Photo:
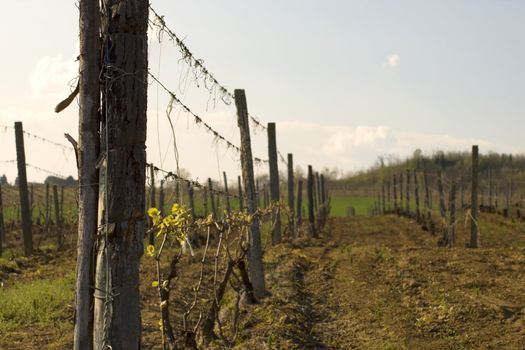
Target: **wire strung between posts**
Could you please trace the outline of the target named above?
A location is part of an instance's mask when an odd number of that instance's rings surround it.
[[[170,90],[155,76],[150,72],[148,72],[149,76],[170,95],[171,99],[170,104],[175,103],[179,105],[189,114],[193,117],[196,125],[202,125],[207,131],[213,135],[218,142],[223,142],[228,149],[232,149],[239,154],[241,153],[241,149],[223,136],[208,124],[200,117],[196,114],[188,107],[177,97],[175,93]],[[265,159],[254,157],[253,159],[255,163],[259,164],[264,163],[268,163],[269,161]]]
[[[63,179],[65,179],[68,177],[66,176],[40,167],[27,163],[26,162],[26,167],[29,167],[40,172],[46,173],[53,176]],[[16,164],[17,162],[17,160],[2,160],[0,163],[9,164]]]
[[[53,146],[61,148],[64,151],[74,151],[73,147],[62,144],[48,139],[38,135],[28,132],[24,130],[23,133],[29,137],[33,138],[45,143],[53,145]],[[0,125],[0,128],[5,132],[7,132],[7,129],[11,129],[14,130],[14,127],[5,125]]]
[[[194,55],[184,43],[183,40],[178,37],[178,35],[167,26],[163,16],[161,16],[155,11],[151,5],[149,7],[155,18],[154,22],[150,20],[151,25],[157,28],[168,35],[170,39],[174,41],[179,48],[185,62],[191,67],[198,71],[204,78],[202,79],[206,89],[212,93],[216,87],[219,91],[221,100],[227,105],[230,105],[233,94],[230,93],[225,86],[220,83],[214,76],[204,65],[202,59],[198,59]],[[195,79],[197,82],[199,78],[199,74],[195,72]],[[213,88],[208,86],[209,83],[213,84]]]
[[[238,200],[239,196],[238,195],[209,187],[198,182],[199,181],[187,179],[176,174],[170,171],[165,170],[158,167],[151,163],[147,163],[146,166],[148,168],[153,168],[154,171],[164,173],[163,181],[171,178],[172,179],[182,181],[196,188],[202,189],[215,194],[228,197],[237,198]]]

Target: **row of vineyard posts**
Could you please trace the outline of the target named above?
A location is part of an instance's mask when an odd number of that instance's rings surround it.
[[[64,224],[75,224],[77,219],[73,217],[72,209],[76,209],[78,203],[77,199],[72,200],[72,190],[68,188],[47,182],[42,185],[27,182],[27,172],[25,159],[24,136],[23,126],[21,122],[15,122],[14,126],[17,156],[18,176],[17,184],[13,186],[6,184],[0,184],[0,256],[7,247],[13,246],[14,242],[7,242],[7,233],[14,231],[21,226],[22,230],[23,248],[25,256],[33,254],[33,225],[43,227],[43,234],[38,239],[37,243],[53,232],[57,248],[62,249],[64,242]],[[68,206],[67,212],[63,209]]]
[[[446,175],[446,170],[443,166],[435,173],[431,173],[424,168],[410,169],[390,175],[381,182],[373,205],[370,209],[371,214],[376,215],[394,214],[415,220],[425,230],[441,235],[439,242],[442,246],[453,247],[456,242],[456,226],[460,219],[457,210],[458,206],[464,212],[466,220],[470,223],[470,239],[468,246],[476,248],[481,246],[478,219],[478,212],[496,213],[505,217],[515,217],[522,220],[524,219],[520,210],[522,206],[522,200],[516,200],[511,177],[502,177],[496,180],[493,176],[493,170],[489,167],[486,172],[485,190],[479,188],[480,179],[478,146],[472,146],[471,171],[464,171],[458,174]],[[437,208],[433,204],[433,199],[438,199]],[[503,201],[500,200],[500,189],[503,193]]]
[[[309,166],[307,180],[293,178],[293,156],[288,153],[288,181],[288,200],[285,205],[281,198],[275,123],[263,127],[268,131],[269,183],[258,189],[254,174],[254,161],[259,160],[252,155],[249,120],[256,122],[249,114],[244,90],[226,91],[165,23],[146,1],[140,0],[118,7],[113,0],[94,1],[80,0],[80,28],[79,83],[77,90],[57,106],[57,113],[67,107],[78,92],[79,104],[79,142],[68,138],[76,151],[78,171],[78,224],[74,343],[74,349],[140,349],[142,340],[140,285],[140,264],[143,253],[154,259],[156,278],[150,285],[157,290],[159,301],[159,341],[164,349],[205,347],[208,342],[218,339],[230,347],[237,338],[241,303],[255,303],[268,295],[262,257],[266,247],[262,242],[264,222],[269,226],[269,244],[274,245],[301,235],[317,239],[329,214],[330,202],[325,178]],[[149,10],[156,16],[150,23],[166,33],[182,50],[186,61],[206,79],[219,86],[220,92],[234,99],[240,136],[240,147],[227,143],[239,151],[242,172],[237,193],[229,189],[226,173],[223,188],[215,187],[211,178],[206,185],[181,177],[177,172],[161,169],[146,161],[147,88],[150,77],[168,92],[172,100],[213,133],[215,138],[222,138],[149,72],[147,59]],[[32,227],[21,123],[16,123],[17,156],[24,253],[29,256],[33,251]],[[187,205],[182,205],[182,189],[170,209],[164,209],[167,204],[165,186],[170,179],[187,187]],[[229,323],[219,315],[222,308],[228,306],[223,297],[232,293],[232,316]],[[178,275],[198,273],[184,285],[176,283]],[[206,197],[202,202],[204,215],[197,215],[196,196]],[[146,208],[147,172],[150,186],[149,208]],[[303,211],[303,203],[307,204],[307,219]],[[169,298],[172,291],[177,291],[177,298]],[[232,209],[237,199],[239,210]],[[159,182],[154,178],[163,173]],[[303,199],[304,186],[307,198]]]

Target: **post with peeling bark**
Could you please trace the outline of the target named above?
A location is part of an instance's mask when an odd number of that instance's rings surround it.
[[[471,226],[470,247],[474,248],[478,248],[480,245],[480,241],[478,223],[477,221],[478,217],[478,174],[479,158],[478,154],[479,150],[477,145],[472,146],[472,172],[471,213]]]
[[[293,154],[289,153],[288,152],[287,159],[288,183],[287,182],[288,190],[288,197],[289,219],[289,223],[288,223],[290,235],[296,237],[295,217],[294,212],[295,212],[294,193],[294,183],[293,160]]]
[[[100,160],[100,203],[99,210],[100,238],[97,245],[96,262],[94,316],[94,349],[117,349],[136,350],[141,349],[140,281],[139,276],[140,259],[144,251],[143,245],[145,222],[145,186],[146,154],[145,150],[147,115],[148,66],[147,62],[148,42],[147,37],[149,2],[145,0],[126,1],[102,0],[102,15],[101,28],[103,52],[101,81],[102,91],[102,125],[100,129],[102,156]]]
[[[75,299],[76,305],[74,333],[74,350],[93,349],[93,313],[92,309],[93,301],[94,270],[92,260],[94,250],[94,241],[97,231],[98,184],[99,178],[96,162],[99,155],[99,140],[100,116],[99,112],[100,100],[99,80],[100,74],[100,37],[99,33],[100,21],[100,14],[99,1],[80,0],[80,18],[79,22],[80,32],[79,79],[79,134],[77,155],[78,159],[78,193],[79,198],[76,279],[76,290]]]
[[[312,166],[308,165],[307,191],[308,201],[308,214],[310,229],[310,235],[315,238],[318,237],[316,228],[315,223],[314,197],[314,176]]]
[[[247,103],[244,90],[236,89],[234,92],[240,132],[241,146],[241,157],[242,175],[246,201],[245,201],[249,214],[253,215],[253,219],[250,226],[249,239],[248,266],[249,277],[253,285],[255,297],[259,299],[267,295],[265,284],[264,266],[262,260],[262,248],[259,222],[258,218],[255,214],[257,210],[257,195],[255,187],[255,183],[253,165],[253,157],[251,147],[251,140],[249,127]]]
[[[63,246],[62,225],[62,221],[60,215],[60,209],[59,202],[58,189],[56,185],[53,185],[53,192],[55,215],[55,227],[57,231],[56,233],[57,235],[57,246],[60,250]]]
[[[271,219],[272,233],[272,244],[275,245],[281,242],[281,224],[280,209],[278,206],[280,199],[279,177],[276,138],[276,127],[275,123],[268,123],[267,125],[268,145],[269,167],[270,194],[272,209]]]
[[[22,122],[15,122],[15,134],[16,148],[18,171],[18,181],[20,201],[22,222],[22,226],[24,247],[24,254],[29,257],[33,252],[32,229],[29,202],[29,198],[27,181],[24,142],[24,138]]]

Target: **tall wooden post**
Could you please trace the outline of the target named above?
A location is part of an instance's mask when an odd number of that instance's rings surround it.
[[[280,208],[276,206],[280,199],[279,178],[277,154],[276,135],[276,128],[275,123],[268,123],[267,126],[268,143],[269,165],[269,170],[271,205],[274,206],[271,217],[272,229],[272,244],[274,245],[281,242],[281,225]]]
[[[3,243],[5,240],[5,234],[4,215],[2,195],[2,185],[0,182],[0,256],[2,255],[3,251]]]
[[[446,214],[445,197],[443,183],[442,177],[442,173],[439,169],[438,174],[438,187],[440,206],[440,214],[442,219],[446,219]]]
[[[45,197],[46,195],[45,204],[45,220],[46,232],[47,230],[48,232],[51,219],[51,213],[50,194],[50,184],[46,182],[45,187]]]
[[[215,196],[213,190],[213,183],[211,179],[212,178],[208,178],[208,181],[209,195],[211,207],[212,215],[215,220],[218,220],[217,204],[215,200]]]
[[[61,223],[64,224],[64,186],[61,186],[60,191],[60,213]]]
[[[165,199],[164,186],[164,182],[163,178],[160,182],[159,193],[159,203],[158,208],[161,212],[163,216],[164,215],[167,214],[164,212],[165,208]]]
[[[257,210],[257,196],[256,192],[253,165],[253,157],[251,147],[251,142],[248,117],[248,112],[246,98],[244,90],[236,89],[234,92],[238,118],[238,125],[240,130],[241,146],[241,155],[242,175],[244,187],[246,194],[246,205],[250,214],[254,216],[250,228],[249,240],[248,269],[249,276],[254,288],[254,293],[257,298],[264,297],[267,293],[265,285],[264,269],[262,261],[262,248],[260,232],[259,221],[255,214]]]
[[[382,200],[382,213],[384,216],[387,212],[386,207],[386,198],[385,183],[383,180],[382,185],[382,194],[381,192]]]
[[[308,201],[308,213],[310,228],[310,233],[312,237],[317,238],[318,236],[315,224],[314,198],[314,178],[312,166],[308,165],[307,191]]]
[[[156,207],[156,199],[155,178],[155,172],[153,164],[151,164],[150,169],[150,191],[149,196],[150,194],[149,206],[152,207]],[[155,235],[153,231],[154,230],[150,230],[148,239],[149,243],[149,245],[154,245],[155,243]],[[150,226],[154,225],[153,224],[150,217],[148,220],[149,226]]]
[[[223,171],[224,185],[225,190],[226,194],[227,194],[225,199],[226,201],[226,209],[229,214],[231,211],[231,205],[229,195],[229,191],[228,187],[227,176],[226,172]]]
[[[26,169],[24,141],[22,122],[15,122],[15,134],[16,148],[18,171],[18,180],[20,200],[22,221],[23,238],[24,246],[24,254],[27,256],[33,254],[32,227],[29,203]]]
[[[406,172],[406,215],[410,216],[410,178],[411,178],[409,169],[407,169]]]
[[[455,213],[456,205],[455,207],[456,197],[456,184],[453,180],[451,187],[449,197],[449,219],[448,236],[447,243],[448,247],[452,248],[454,246],[455,242],[455,231],[456,233],[455,224],[456,219],[455,217]]]
[[[34,187],[32,182],[30,185],[30,194],[29,198],[30,202],[29,204],[30,208],[30,212],[31,222],[33,218],[34,202]]]
[[[303,208],[302,204],[303,180],[301,179],[298,180],[297,197],[297,207],[296,211],[297,221],[297,225],[298,229],[301,226],[302,222],[302,212]]]
[[[141,327],[139,283],[139,262],[143,253],[145,198],[146,142],[148,69],[147,57],[148,47],[147,37],[149,2],[145,0],[126,2],[111,0],[102,0],[102,12],[101,31],[104,50],[102,62],[103,73],[102,78],[103,99],[101,136],[103,157],[101,169],[102,207],[99,218],[102,234],[98,245],[95,283],[96,293],[94,307],[94,345],[96,349],[105,348],[136,350],[141,349]]]
[[[414,178],[414,185],[416,212],[416,219],[418,223],[421,222],[420,202],[419,192],[419,188],[417,172],[414,168],[413,174]]]
[[[238,186],[239,204],[239,209],[241,212],[244,211],[244,200],[243,191],[242,187],[241,176],[238,176]]]
[[[99,172],[96,166],[100,145],[98,133],[100,128],[100,86],[99,82],[100,72],[100,12],[99,1],[79,0],[80,18],[79,22],[80,32],[79,81],[79,127],[78,150],[78,232],[77,249],[75,310],[74,343],[74,350],[91,350],[93,346],[93,314],[92,310],[93,300],[94,271],[93,264],[94,241],[97,231],[97,216]]]
[[[208,191],[206,187],[205,186],[202,190],[203,198],[203,207],[204,215],[206,218],[209,214],[208,207]]]
[[[429,188],[427,171],[425,170],[424,169],[423,176],[425,191],[425,207],[428,212],[430,212],[431,208],[430,195]]]
[[[290,215],[289,216],[289,221],[288,225],[289,227],[289,231],[293,237],[295,234],[295,218],[294,211],[295,213],[294,192],[294,183],[293,160],[293,154],[289,153],[287,155],[288,185],[288,206]]]
[[[195,220],[196,216],[195,210],[194,191],[193,185],[192,184],[188,182],[187,188],[188,192],[189,202],[191,216],[192,220]]]
[[[470,247],[475,248],[480,247],[480,241],[478,224],[477,219],[478,221],[478,168],[479,164],[478,147],[479,146],[475,145],[472,148],[472,185],[471,192],[471,226]]]
[[[55,227],[57,231],[57,246],[60,250],[63,246],[62,225],[60,214],[59,198],[58,193],[58,189],[56,185],[53,185],[53,191],[55,215]]]
[[[393,178],[393,188],[394,206],[394,210],[397,214],[398,212],[397,193],[397,185],[396,176],[394,173]]]
[[[404,205],[403,200],[403,182],[404,182],[403,178],[403,174],[402,171],[399,175],[399,180],[400,192],[399,190],[400,198],[400,210],[402,213]]]

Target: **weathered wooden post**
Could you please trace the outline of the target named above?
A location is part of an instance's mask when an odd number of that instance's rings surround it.
[[[410,178],[411,178],[409,169],[407,169],[406,172],[406,215],[409,216],[410,216]]]
[[[231,205],[229,196],[229,192],[227,179],[227,175],[225,171],[223,171],[224,185],[226,196],[225,195],[226,205],[226,209],[229,214],[231,211]]]
[[[163,215],[167,214],[164,212],[165,208],[165,201],[164,184],[164,180],[163,178],[160,182],[159,193],[159,208],[157,208],[161,211],[162,215]]]
[[[31,220],[29,202],[27,181],[24,142],[24,138],[22,122],[15,122],[15,134],[16,148],[18,171],[18,181],[20,201],[22,221],[23,238],[24,246],[24,253],[27,257],[33,253],[32,228],[32,224]]]
[[[413,174],[414,178],[414,185],[416,212],[416,219],[419,224],[421,221],[420,203],[419,190],[418,179],[417,172],[414,168]]]
[[[206,218],[209,214],[208,207],[208,191],[206,187],[204,187],[200,190],[202,191],[203,199],[203,207],[204,215]]]
[[[2,194],[2,185],[0,182],[0,256],[2,255],[3,251],[3,243],[5,240],[5,234],[4,215],[3,203]]]
[[[456,188],[456,184],[453,180],[451,187],[449,195],[449,220],[448,235],[447,244],[449,248],[453,247],[455,243],[455,225],[456,227],[455,220],[456,222],[455,214]]]
[[[280,200],[279,177],[276,140],[276,128],[275,123],[268,123],[267,126],[268,143],[269,165],[269,172],[271,204],[273,206],[271,218],[272,234],[272,244],[274,245],[281,242],[281,218],[279,204]]]
[[[46,198],[45,203],[45,219],[46,233],[49,229],[51,218],[50,191],[50,185],[47,181],[45,185],[45,187],[46,195],[45,193]]]
[[[60,213],[61,223],[63,226],[64,222],[64,186],[61,186],[60,191]]]
[[[397,213],[395,214],[399,214],[398,208],[397,195],[397,185],[396,176],[394,173],[393,178],[393,187],[394,205],[394,211]]]
[[[478,223],[477,221],[478,217],[478,169],[479,163],[478,148],[477,144],[472,147],[472,168],[471,209],[471,226],[470,247],[475,248],[480,247],[480,241]]]
[[[150,167],[150,195],[149,206],[153,208],[154,207],[156,207],[156,201],[155,180],[155,172],[153,164],[151,164]],[[148,239],[149,243],[149,245],[154,245],[155,243],[155,234],[153,230],[150,230]],[[152,219],[148,217],[148,223],[150,227],[153,225]]]
[[[217,206],[213,189],[213,184],[211,178],[208,178],[208,184],[210,201],[212,213],[212,217],[216,220],[218,220],[219,217],[217,211]]]
[[[423,176],[425,191],[425,207],[429,214],[430,214],[431,207],[430,192],[429,188],[427,171],[425,170],[424,169]]]
[[[290,236],[296,236],[295,220],[295,216],[294,214],[295,210],[294,195],[294,183],[293,160],[293,154],[289,153],[288,152],[287,156],[288,186],[288,197],[289,219],[288,226],[289,228]]]
[[[318,238],[318,236],[315,224],[314,200],[314,178],[312,166],[308,165],[307,191],[308,199],[308,212],[310,228],[310,233],[313,238]]]
[[[58,189],[56,185],[53,185],[53,195],[54,199],[55,215],[55,225],[57,232],[57,248],[60,249],[63,247],[62,224],[60,214],[59,198],[58,193]]]
[[[196,217],[195,208],[194,194],[194,190],[193,185],[189,182],[188,181],[187,186],[189,201],[190,210],[192,221],[194,221]]]
[[[240,130],[241,146],[241,155],[242,175],[245,193],[246,204],[249,214],[254,215],[250,228],[249,241],[248,268],[249,277],[253,285],[256,298],[263,298],[267,293],[265,285],[264,269],[262,259],[262,248],[259,223],[258,217],[255,214],[257,210],[257,195],[255,187],[255,183],[253,165],[253,157],[251,147],[251,142],[248,118],[248,112],[246,98],[244,90],[236,89],[234,92],[238,118],[238,125]]]
[[[244,202],[243,191],[242,186],[241,177],[239,174],[238,179],[238,186],[239,204],[239,209],[241,212],[244,211]]]
[[[31,220],[33,219],[34,201],[34,187],[32,182],[30,185],[30,198],[29,196],[30,204],[29,202],[30,208],[30,214]]]
[[[101,136],[103,157],[100,163],[102,196],[99,219],[101,238],[97,246],[94,315],[94,345],[97,350],[106,348],[136,350],[141,349],[141,335],[139,262],[143,253],[145,198],[146,142],[148,70],[147,58],[148,48],[148,17],[149,1],[137,0],[130,2],[117,2],[113,0],[102,0],[101,36],[104,49],[103,53],[101,82],[103,99]]]
[[[302,203],[303,181],[303,178],[298,180],[297,197],[297,207],[296,211],[297,219],[297,225],[298,229],[301,226],[302,222],[302,212],[303,208]]]
[[[93,264],[94,242],[97,231],[97,216],[99,172],[96,166],[100,145],[98,133],[100,128],[100,85],[99,81],[100,73],[100,10],[99,1],[79,0],[80,18],[79,25],[80,31],[79,80],[79,119],[78,160],[78,226],[75,309],[74,350],[91,350],[93,346],[93,297],[94,273]]]
[[[438,173],[438,187],[440,206],[440,214],[442,219],[445,220],[446,218],[446,214],[445,197],[443,185],[442,174],[441,170],[439,170]]]
[[[381,195],[382,199],[381,205],[382,203],[382,214],[385,215],[387,211],[386,208],[386,202],[385,187],[385,183],[383,180],[382,185],[382,191]]]

